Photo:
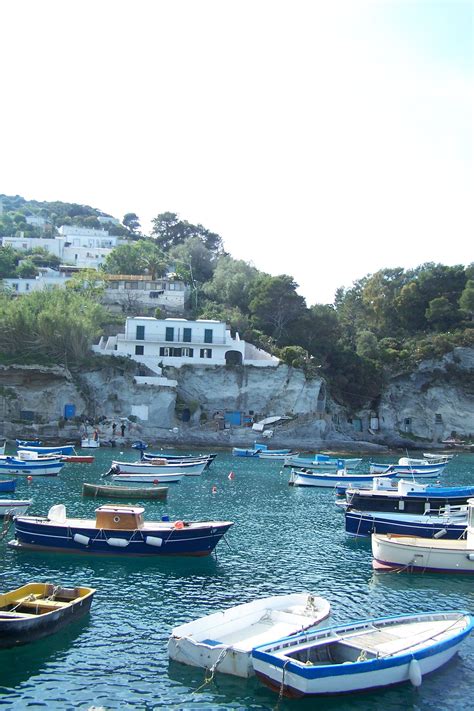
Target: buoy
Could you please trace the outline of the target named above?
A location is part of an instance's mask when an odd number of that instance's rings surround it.
[[[174,523],[174,528],[177,529],[183,529],[184,527],[184,522],[181,520],[179,520]]]
[[[214,485],[212,488],[212,492],[213,494],[217,493],[217,487]]]
[[[413,686],[418,687],[422,684],[422,675],[421,671],[420,666],[417,660],[413,658],[410,663],[408,673],[409,679]]]
[[[233,471],[231,471],[228,476],[229,481],[230,480],[233,480],[235,475]]]
[[[158,479],[154,479],[152,483],[156,485],[160,482],[159,481]]]
[[[27,480],[30,484],[33,480],[33,477],[30,475],[27,476]]]

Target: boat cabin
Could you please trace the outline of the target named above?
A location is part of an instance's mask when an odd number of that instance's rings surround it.
[[[103,505],[96,509],[96,528],[103,529],[126,530],[133,530],[142,528],[144,523],[143,519],[144,507],[122,505],[124,506]]]

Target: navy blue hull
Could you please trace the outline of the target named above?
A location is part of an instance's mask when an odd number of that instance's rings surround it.
[[[15,535],[16,541],[12,542],[13,547],[37,550],[95,554],[116,554],[128,556],[161,556],[165,555],[205,556],[210,554],[233,523],[201,525],[195,528],[189,526],[179,529],[158,527],[154,530],[114,530],[65,525],[48,525],[41,522],[18,518],[15,522]]]
[[[387,533],[418,536],[425,538],[431,538],[440,531],[446,531],[443,535],[443,539],[460,539],[465,538],[466,528],[466,522],[460,523],[453,523],[431,522],[427,516],[427,520],[422,522],[411,522],[384,518],[383,514],[379,515],[374,515],[368,512],[352,511],[345,512],[345,529],[347,533],[356,536],[369,536],[373,533]]]

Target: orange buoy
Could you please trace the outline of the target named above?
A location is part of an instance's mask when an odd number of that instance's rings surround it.
[[[27,480],[30,484],[33,480],[33,477],[30,475],[27,476]]]
[[[217,493],[217,487],[214,485],[212,488],[212,492],[213,494]]]
[[[179,520],[174,523],[174,528],[177,529],[183,529],[184,527],[184,522],[181,520]]]
[[[159,484],[159,480],[158,479],[154,479],[152,483],[155,485]]]

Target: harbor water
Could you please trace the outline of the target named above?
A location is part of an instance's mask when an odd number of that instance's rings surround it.
[[[12,530],[0,544],[1,567],[0,592],[34,581],[74,586],[85,585],[98,589],[88,616],[50,637],[16,649],[0,650],[0,705],[17,709],[151,709],[201,710],[242,709],[321,709],[344,711],[401,710],[457,711],[474,707],[474,637],[465,641],[459,654],[445,667],[424,679],[418,690],[407,684],[385,690],[320,700],[281,700],[254,678],[246,680],[217,673],[207,680],[204,670],[168,661],[167,641],[172,628],[195,618],[260,597],[306,590],[327,598],[331,604],[333,624],[372,617],[435,610],[461,609],[474,612],[473,577],[457,575],[373,573],[369,539],[351,539],[345,535],[343,512],[335,505],[333,489],[297,488],[288,486],[289,471],[276,461],[232,457],[229,452],[220,452],[211,467],[200,476],[187,476],[178,484],[170,484],[167,501],[144,501],[146,519],[225,520],[236,522],[210,558],[127,558],[120,555],[100,556],[15,551],[6,545],[12,537]],[[66,464],[58,477],[27,479],[19,476],[16,497],[33,499],[29,514],[45,515],[52,504],[65,503],[68,516],[94,518],[94,509],[107,499],[82,498],[82,482],[114,483],[100,478],[114,458],[137,459],[135,450],[105,449],[80,451],[95,456],[94,464]],[[449,463],[441,481],[447,485],[474,485],[474,455],[459,454]]]

